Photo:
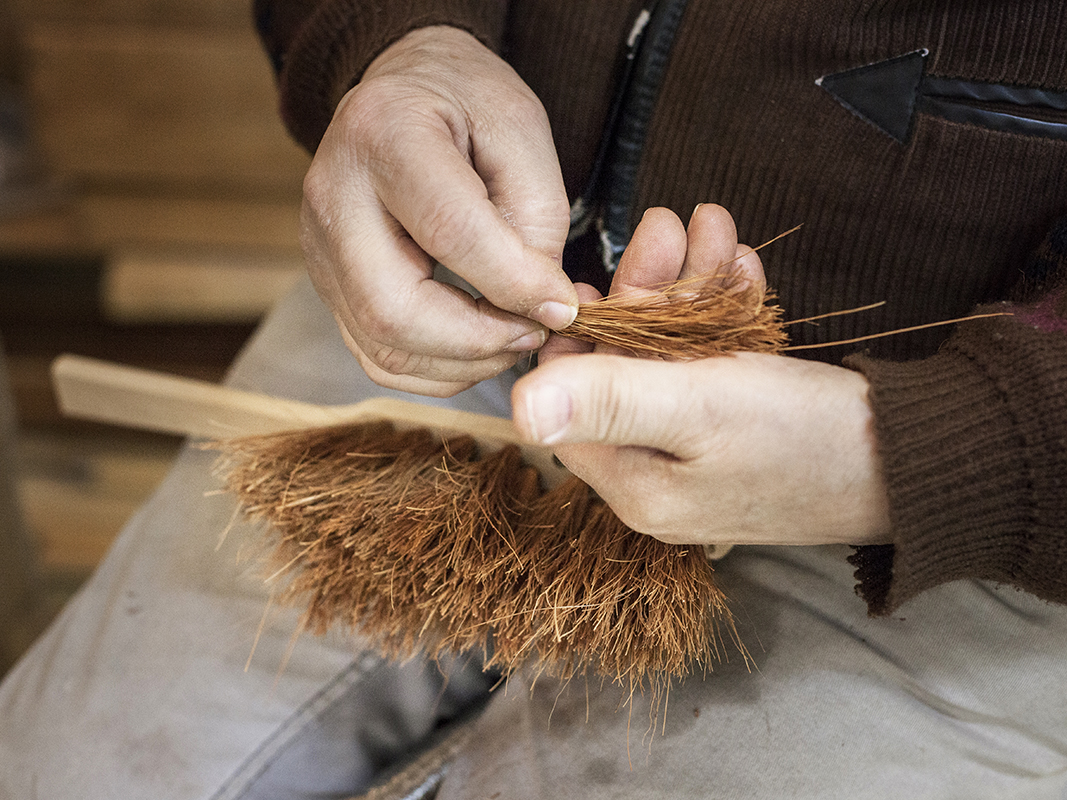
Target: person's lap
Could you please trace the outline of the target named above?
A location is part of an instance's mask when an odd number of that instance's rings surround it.
[[[647,699],[638,697],[629,711],[622,691],[594,680],[575,680],[567,688],[543,677],[532,686],[519,675],[497,690],[440,790],[440,798],[668,797],[1063,797],[1067,783],[1067,612],[1008,589],[961,582],[927,593],[890,620],[868,620],[840,548],[737,548],[716,568],[755,668],[732,649],[729,662],[673,688],[654,732],[649,730]],[[253,556],[262,532],[238,523],[218,545],[234,514],[231,499],[213,493],[212,453],[187,448],[161,489],[128,526],[93,579],[0,687],[0,797],[260,798],[341,797],[361,790],[392,762],[409,754],[443,721],[480,704],[491,682],[466,660],[450,669],[414,660],[399,666],[382,661],[345,634],[294,637],[299,610],[272,608],[257,637],[269,596]],[[370,384],[344,349],[332,321],[305,281],[270,317],[232,373],[232,384],[317,403],[345,403],[386,392]],[[487,413],[508,413],[508,381],[501,378],[444,403]]]
[[[738,618],[738,632],[751,655],[750,665],[733,648],[729,662],[674,687],[652,731],[647,696],[626,707],[627,691],[588,680],[561,687],[553,682],[512,679],[475,725],[470,745],[448,773],[437,800],[478,798],[730,798],[1064,798],[1067,791],[1067,611],[1011,589],[970,582],[953,583],[919,597],[891,619],[871,620],[853,590],[846,548],[735,548],[715,570]]]

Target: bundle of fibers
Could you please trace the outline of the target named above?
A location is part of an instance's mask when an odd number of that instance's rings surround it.
[[[219,468],[247,516],[269,522],[277,540],[271,560],[288,578],[282,600],[305,606],[304,625],[318,634],[339,626],[357,631],[392,658],[405,658],[420,650],[434,656],[444,652],[481,651],[487,667],[508,673],[526,663],[563,679],[587,671],[632,685],[657,684],[712,664],[719,642],[719,624],[730,619],[702,548],[670,545],[632,531],[581,481],[573,477],[549,491],[542,490],[538,473],[523,464],[519,449],[510,445],[481,458],[469,436],[443,440],[425,430],[397,431],[387,424],[374,422],[220,441]]]
[[[722,652],[725,631],[744,653],[702,547],[670,545],[630,530],[591,489],[575,477],[547,492],[515,446],[484,454],[470,437],[442,438],[425,430],[398,431],[386,423],[366,423],[224,440],[210,445],[221,451],[217,469],[247,517],[269,523],[277,542],[271,559],[277,576],[286,576],[285,601],[305,606],[304,627],[320,633],[340,625],[358,632],[392,658],[480,650],[487,666],[508,673],[526,664],[563,679],[586,671],[634,688],[648,685],[654,690],[697,670],[711,668]],[[646,355],[687,359],[738,350],[779,352],[785,342],[779,312],[759,293],[737,290],[718,281],[662,292],[646,315],[631,301],[606,300],[583,305],[570,333]],[[673,316],[683,335],[675,336],[664,321]]]
[[[610,295],[595,302],[581,304],[575,320],[561,335],[594,344],[613,345],[635,355],[685,360],[713,357],[739,351],[779,353],[786,349],[787,339],[781,311],[773,294],[766,294],[748,281],[740,282],[728,274],[708,280],[704,275],[677,281],[648,292]]]

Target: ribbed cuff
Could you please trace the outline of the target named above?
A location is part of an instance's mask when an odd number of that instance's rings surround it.
[[[869,378],[895,539],[890,547],[859,548],[852,561],[857,569],[858,590],[873,616],[887,614],[924,590],[958,578],[977,578],[1009,583],[1050,600],[1067,601],[1067,466],[1067,337],[1041,332],[1005,317],[964,323],[939,355],[919,362],[894,363],[853,356],[847,364]]]
[[[412,30],[433,25],[448,25],[468,31],[489,47],[498,50],[502,42],[506,11],[506,0],[391,0],[387,3],[354,3],[349,0],[328,0],[319,4],[303,23],[282,61],[279,82],[282,118],[294,137],[311,152],[316,149],[342,97],[358,80],[371,61],[390,45]]]

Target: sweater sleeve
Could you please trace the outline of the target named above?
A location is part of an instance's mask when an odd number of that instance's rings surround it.
[[[1040,254],[1051,285],[1038,300],[1002,304],[979,311],[1011,314],[962,323],[937,355],[922,361],[895,363],[855,356],[846,363],[868,377],[894,530],[893,544],[857,548],[851,560],[856,569],[857,589],[873,616],[889,614],[922,591],[958,578],[985,579],[1014,586],[1050,601],[1067,602],[1067,279],[1067,226],[1061,225],[1046,241]]]
[[[360,78],[364,70],[377,55],[408,32],[421,27],[444,24],[467,30],[495,51],[500,49],[507,9],[507,0],[390,0],[386,2],[362,2],[358,0],[253,0],[256,26],[277,75],[281,116],[293,137],[311,153],[316,149],[341,98]]]

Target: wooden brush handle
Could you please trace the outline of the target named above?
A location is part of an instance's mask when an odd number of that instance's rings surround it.
[[[444,434],[468,434],[490,453],[506,444],[519,444],[526,462],[539,471],[547,486],[556,486],[571,474],[555,460],[550,450],[521,442],[511,420],[387,398],[376,398],[352,405],[325,406],[278,398],[193,379],[68,354],[57,357],[52,366],[53,383],[61,412],[77,418],[166,433],[210,439],[262,434],[313,427],[378,420],[388,421],[400,428],[425,428]],[[708,556],[718,559],[731,549],[732,545],[707,545]]]
[[[61,355],[52,365],[53,384],[61,411],[70,416],[129,427],[202,438],[217,439],[347,423],[387,421],[402,429],[425,428],[444,434],[467,434],[490,452],[508,444],[519,444],[528,463],[540,470],[546,481],[553,485],[568,474],[553,458],[550,449],[524,444],[510,420],[389,398],[376,398],[352,405],[334,406],[310,404],[75,355]]]
[[[555,486],[571,475],[554,457],[550,449],[523,443],[511,420],[383,397],[351,405],[329,406],[284,399],[207,382],[69,354],[57,357],[52,366],[53,382],[60,411],[69,416],[128,427],[207,439],[218,439],[348,423],[387,421],[402,429],[425,428],[444,435],[464,434],[473,437],[484,451],[492,452],[507,444],[518,444],[527,463],[537,469],[548,486]]]
[[[239,390],[206,382],[74,355],[61,355],[52,364],[53,385],[60,410],[68,416],[157,432],[208,438],[248,435],[325,424],[326,420],[319,406]]]

